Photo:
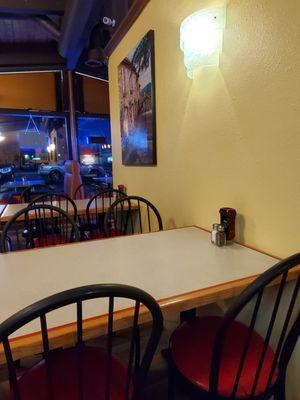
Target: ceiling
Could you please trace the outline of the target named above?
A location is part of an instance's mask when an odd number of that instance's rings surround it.
[[[6,49],[15,44],[25,45],[38,43],[39,44],[43,43],[47,45],[51,43],[55,42],[52,35],[36,21],[29,19],[24,19],[0,18],[0,42],[1,50]]]
[[[0,0],[0,72],[5,72],[29,70],[70,69],[107,79],[107,58],[103,50],[122,20],[126,16],[133,0],[9,0]],[[115,20],[115,27],[103,23],[103,16]]]

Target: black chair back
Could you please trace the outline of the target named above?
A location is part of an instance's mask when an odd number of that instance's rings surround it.
[[[103,189],[102,188],[100,185],[99,185],[95,183],[83,183],[79,185],[75,191],[74,195],[74,199],[78,200],[83,199],[89,199],[94,196]]]
[[[102,232],[104,235],[104,218],[106,212],[116,200],[126,196],[124,193],[116,189],[107,189],[99,192],[94,195],[89,201],[86,208],[86,212],[87,224],[90,228],[90,230],[94,231]]]
[[[52,187],[45,185],[41,184],[38,184],[29,186],[25,189],[24,189],[20,196],[20,203],[29,203],[36,197],[46,193],[50,192],[51,188]]]
[[[7,252],[48,246],[76,242],[80,239],[78,229],[72,217],[60,208],[49,205],[44,205],[38,204],[23,209],[16,213],[4,226],[1,236],[1,253]]]
[[[123,197],[117,200],[110,206],[105,215],[104,226],[105,233],[107,237],[118,235],[137,234],[163,230],[163,225],[161,217],[156,207],[148,200],[138,196],[126,196],[128,197]]]
[[[232,324],[243,311],[247,311],[249,329],[244,341],[241,356],[232,389],[232,394],[230,398],[234,399],[238,390],[242,374],[248,373],[243,368],[248,355],[248,351],[251,340],[259,315],[263,315],[263,321],[266,328],[264,333],[260,333],[264,340],[264,344],[259,359],[256,372],[252,380],[251,400],[255,398],[257,386],[260,380],[266,380],[265,393],[258,398],[267,399],[275,392],[276,399],[284,399],[286,370],[300,333],[300,300],[299,296],[300,276],[300,271],[295,281],[288,283],[288,274],[291,269],[300,264],[300,252],[278,263],[260,276],[250,285],[243,292],[226,312],[221,325],[217,333],[214,346],[210,377],[210,394],[217,397],[219,375],[220,371],[222,355],[226,338]],[[271,344],[274,350],[274,356],[267,376],[262,377],[262,371],[266,372],[266,368],[263,368],[267,351]],[[264,309],[266,303],[270,304],[270,294],[273,299],[271,310],[268,314]],[[274,385],[274,375],[279,362],[279,370],[277,380]],[[278,286],[266,289],[277,284]]]
[[[73,199],[71,199],[68,195],[64,194],[52,193],[46,193],[35,198],[29,203],[29,207],[37,204],[48,205],[54,206],[59,208],[66,212],[67,214],[72,216],[74,221],[76,221],[77,217],[77,207]]]
[[[163,317],[159,306],[152,296],[141,290],[130,286],[115,284],[97,284],[69,290],[50,296],[27,307],[10,317],[0,325],[0,340],[3,344],[9,373],[10,384],[16,400],[22,400],[20,394],[15,366],[9,340],[9,336],[22,327],[34,320],[40,320],[43,346],[43,356],[47,365],[47,358],[51,352],[47,328],[47,317],[51,311],[74,304],[77,316],[77,338],[75,346],[84,346],[83,307],[84,302],[93,299],[98,299],[106,304],[108,318],[105,351],[108,357],[106,369],[105,393],[101,398],[110,400],[110,389],[114,384],[110,361],[113,355],[114,327],[115,307],[119,298],[128,299],[132,301],[131,337],[129,342],[126,367],[127,373],[124,389],[124,400],[132,399],[136,400],[141,399],[148,372],[163,329]],[[149,336],[141,355],[139,332],[139,319],[141,312],[145,313],[146,309],[151,325]],[[51,379],[51,369],[49,366],[49,400],[52,400]],[[84,385],[78,384],[78,398],[86,398],[81,391]],[[78,373],[80,377],[80,383],[84,378],[84,373],[78,364]],[[133,397],[130,392],[131,383],[133,383]]]

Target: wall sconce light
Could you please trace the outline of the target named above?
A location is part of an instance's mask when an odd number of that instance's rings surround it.
[[[226,22],[226,7],[217,7],[219,8],[205,9],[194,13],[186,18],[182,23],[180,29],[180,47],[184,54],[184,63],[187,69],[187,74],[189,78],[193,79],[193,73],[196,68],[203,66],[219,66],[219,55],[222,50],[223,32]]]

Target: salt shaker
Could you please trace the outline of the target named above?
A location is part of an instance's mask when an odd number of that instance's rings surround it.
[[[226,245],[226,237],[225,226],[221,224],[218,224],[218,229],[216,235],[216,245],[220,247]]]
[[[216,244],[216,237],[218,230],[219,223],[218,225],[218,223],[214,223],[212,226],[211,237],[211,242],[214,244]]]

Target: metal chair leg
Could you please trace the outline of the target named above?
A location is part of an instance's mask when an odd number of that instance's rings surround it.
[[[168,368],[168,400],[176,400],[175,382],[175,378],[172,366],[169,363]]]
[[[286,396],[285,395],[285,383],[284,381],[280,383],[275,391],[274,396],[274,400],[285,400]]]

